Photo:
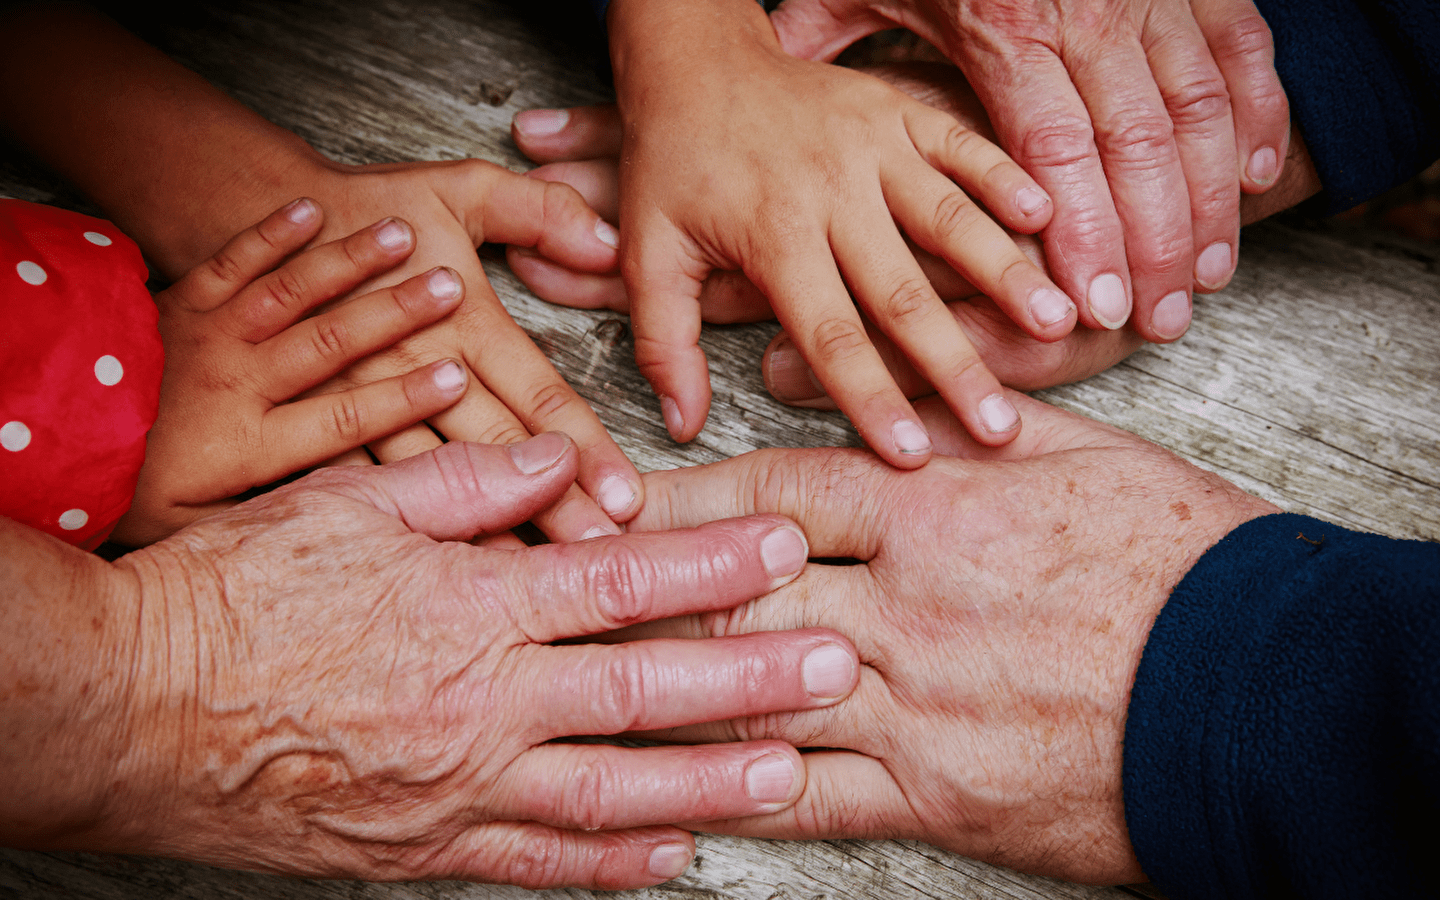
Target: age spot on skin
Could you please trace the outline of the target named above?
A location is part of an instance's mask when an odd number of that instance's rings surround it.
[[[1191,519],[1191,514],[1190,507],[1183,501],[1176,501],[1170,505],[1170,509],[1174,512],[1180,521],[1187,521]]]

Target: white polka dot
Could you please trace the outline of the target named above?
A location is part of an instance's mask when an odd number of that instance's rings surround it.
[[[116,357],[109,355],[104,355],[97,360],[94,367],[95,376],[100,383],[107,386],[112,386],[120,382],[124,374],[123,366]]]
[[[36,263],[27,260],[16,264],[16,271],[22,280],[32,285],[41,285],[46,281],[48,276],[44,269]]]
[[[59,524],[62,529],[68,531],[74,531],[84,527],[88,521],[88,515],[84,510],[78,509],[70,509],[61,514],[59,518]]]
[[[104,247],[112,244],[112,239],[102,233],[91,231],[86,231],[83,236],[86,240],[98,246]]]
[[[0,427],[0,446],[9,451],[18,452],[25,449],[31,443],[31,430],[21,421],[10,421]]]

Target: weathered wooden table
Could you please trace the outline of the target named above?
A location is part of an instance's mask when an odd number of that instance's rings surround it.
[[[1287,509],[1394,536],[1440,539],[1440,251],[1379,233],[1268,222],[1246,230],[1239,273],[1224,293],[1199,299],[1191,332],[1176,345],[1144,348],[1120,366],[1081,384],[1044,391],[1042,398],[1151,439]],[[195,6],[151,37],[183,62],[338,160],[358,163],[474,156],[525,169],[507,133],[511,115],[527,107],[575,105],[608,99],[592,60],[492,0],[329,0],[299,4],[253,0]],[[692,444],[678,447],[666,437],[651,393],[633,366],[628,329],[616,315],[558,309],[533,298],[499,262],[486,262],[492,282],[509,308],[601,415],[635,463],[645,470],[711,461],[763,446],[809,446],[858,443],[840,415],[791,410],[769,399],[759,376],[758,359],[775,326],[708,328],[703,342],[714,365],[715,402],[707,430]],[[917,843],[844,841],[789,843],[700,836],[698,860],[679,881],[622,896],[634,898],[742,898],[746,899],[1124,897],[1124,889],[1099,889],[1017,875]],[[588,891],[529,892],[513,888],[449,883],[392,885],[297,881],[157,860],[0,851],[0,895],[30,898],[328,898],[591,897]],[[14,152],[0,154],[0,194],[84,208],[82,201]]]

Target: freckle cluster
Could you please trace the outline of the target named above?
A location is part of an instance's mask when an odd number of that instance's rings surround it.
[[[145,287],[148,271],[138,248],[109,223],[67,211],[16,200],[0,199],[0,513],[77,545],[91,548],[101,542],[129,506],[144,457],[145,435],[157,416],[163,358],[156,306]]]

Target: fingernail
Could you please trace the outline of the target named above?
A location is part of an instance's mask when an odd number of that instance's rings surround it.
[[[444,300],[458,299],[462,291],[462,286],[457,274],[445,267],[438,267],[431,272],[427,279],[427,288],[434,298]]]
[[[655,877],[668,880],[677,877],[687,869],[691,860],[691,851],[687,846],[680,844],[664,844],[655,848],[651,853],[648,864],[648,870]]]
[[[580,540],[589,540],[597,538],[615,536],[621,532],[612,525],[612,529],[607,529],[603,526],[596,525],[588,529],[581,535]]]
[[[1017,192],[1016,201],[1018,207],[1026,216],[1031,215],[1042,209],[1049,203],[1049,199],[1044,192],[1032,187],[1026,187]]]
[[[808,546],[806,540],[796,529],[783,527],[774,530],[763,539],[761,545],[761,558],[767,572],[772,578],[787,577],[801,570],[808,559]]]
[[[1020,421],[1018,413],[1010,402],[998,393],[987,396],[978,404],[978,414],[982,424],[991,434],[1002,434],[1010,431],[1017,427]]]
[[[528,136],[539,137],[549,136],[558,133],[569,123],[570,111],[562,109],[536,109],[519,112],[513,120],[517,130]]]
[[[1276,176],[1278,172],[1278,155],[1276,149],[1269,147],[1262,147],[1254,152],[1248,161],[1246,172],[1251,181],[1260,185],[1269,184]]]
[[[613,249],[618,249],[619,243],[619,235],[618,230],[603,219],[597,219],[593,229],[596,236],[600,241]]]
[[[931,442],[926,432],[920,424],[912,420],[902,420],[895,423],[892,429],[892,436],[896,449],[901,453],[907,455],[916,455],[928,452],[931,448]]]
[[[855,679],[855,659],[845,647],[831,643],[815,648],[805,657],[802,667],[802,678],[806,690],[813,698],[832,699],[842,697],[850,691]]]
[[[679,441],[679,435],[683,433],[684,425],[684,419],[680,412],[678,405],[673,399],[667,396],[660,396],[662,415],[668,431],[673,438]]]
[[[745,770],[745,780],[747,792],[753,800],[763,803],[778,803],[788,800],[794,788],[796,773],[792,762],[788,757],[778,754],[770,753],[750,763]]]
[[[538,473],[554,465],[566,452],[568,441],[558,432],[546,432],[519,443],[508,445],[507,449],[517,469],[527,475]]]
[[[1185,333],[1191,320],[1191,300],[1185,291],[1178,291],[1167,295],[1157,304],[1152,314],[1152,329],[1159,336],[1168,340],[1174,340]]]
[[[434,385],[443,392],[448,394],[457,391],[465,385],[467,380],[464,372],[456,362],[448,361],[437,367],[432,376]]]
[[[1233,267],[1233,258],[1229,242],[1216,242],[1207,247],[1200,255],[1195,264],[1195,278],[1198,283],[1208,288],[1217,288],[1227,282]]]
[[[621,475],[612,475],[602,480],[597,499],[602,509],[613,518],[627,511],[635,501],[637,494],[630,482]]]
[[[300,198],[287,205],[283,211],[286,218],[295,224],[306,224],[312,221],[318,212],[318,208],[314,202],[306,198]]]
[[[411,243],[411,233],[408,227],[396,219],[390,218],[378,224],[375,228],[375,236],[378,243],[385,249],[394,251],[408,248]]]
[[[1054,289],[1044,288],[1033,292],[1029,301],[1029,311],[1037,323],[1042,326],[1049,326],[1065,320],[1075,308],[1073,302],[1064,294]]]
[[[773,396],[782,402],[793,403],[819,399],[827,395],[825,390],[815,377],[813,371],[792,343],[776,344],[766,358],[764,375],[767,386]]]
[[[1096,277],[1091,283],[1088,294],[1088,302],[1092,315],[1107,329],[1114,330],[1123,326],[1128,318],[1130,310],[1130,303],[1125,291],[1123,280],[1117,274],[1107,273]]]

